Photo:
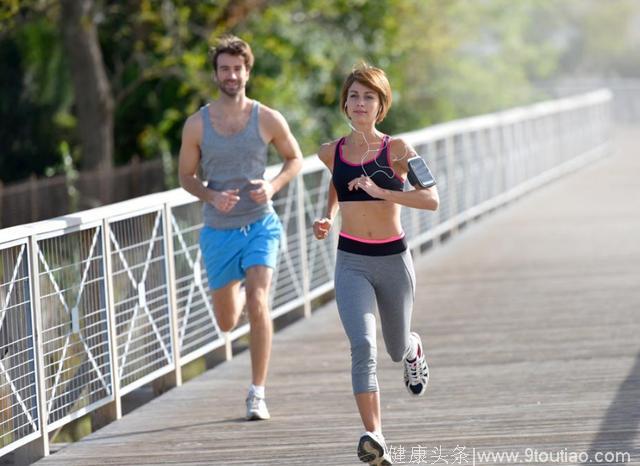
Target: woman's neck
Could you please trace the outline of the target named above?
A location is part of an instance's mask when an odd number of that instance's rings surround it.
[[[352,132],[350,133],[348,138],[350,142],[358,146],[364,146],[372,143],[376,143],[383,135],[373,127],[368,128],[363,130],[358,128],[352,127]]]

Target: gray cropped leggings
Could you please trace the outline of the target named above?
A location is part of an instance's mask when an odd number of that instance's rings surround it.
[[[380,316],[382,332],[387,351],[393,361],[398,362],[402,359],[409,344],[409,335],[415,291],[415,275],[410,253],[407,249],[402,253],[384,256],[371,256],[356,254],[338,250],[335,273],[335,284],[336,300],[341,320],[351,346],[352,374],[353,393],[374,392],[379,390],[376,374],[376,358],[377,354],[375,309],[377,305]]]

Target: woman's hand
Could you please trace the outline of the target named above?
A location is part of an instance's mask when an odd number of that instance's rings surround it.
[[[350,191],[356,189],[361,189],[372,197],[379,199],[384,199],[386,191],[375,184],[371,179],[372,178],[362,175],[361,176],[352,180],[348,184],[348,188]]]
[[[313,224],[313,231],[316,239],[322,240],[327,238],[332,225],[332,220],[326,217],[315,220]]]

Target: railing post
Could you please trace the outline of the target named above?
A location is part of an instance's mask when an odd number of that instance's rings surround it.
[[[502,155],[503,170],[502,171],[504,179],[503,180],[503,192],[507,192],[511,187],[511,158],[512,160],[511,147],[512,145],[510,139],[510,124],[504,124],[501,128],[501,136],[503,152]]]
[[[182,385],[182,376],[180,354],[180,349],[179,332],[180,324],[178,314],[177,296],[175,274],[175,262],[173,242],[173,231],[171,219],[172,211],[169,203],[164,203],[164,213],[165,248],[167,259],[167,279],[169,284],[168,291],[169,296],[171,336],[173,352],[173,357],[175,368],[170,378],[167,382],[173,386],[178,386]]]
[[[173,371],[163,376],[156,379],[152,382],[153,391],[157,395],[161,394],[171,388],[177,387],[182,385],[182,369],[180,355],[180,348],[179,331],[180,325],[178,313],[175,273],[175,262],[173,242],[173,231],[171,219],[172,212],[169,202],[164,202],[162,209],[162,227],[164,240],[165,268],[166,279],[168,284],[167,289],[169,312],[170,332],[172,360],[174,367]]]
[[[49,438],[47,426],[48,416],[46,398],[46,385],[43,355],[42,319],[40,301],[40,286],[38,269],[37,240],[35,236],[30,236],[28,245],[29,259],[29,271],[31,290],[32,318],[34,326],[33,335],[37,388],[37,403],[40,437],[21,447],[15,451],[15,464],[30,464],[50,454]]]
[[[520,177],[521,167],[522,163],[521,162],[522,157],[521,150],[522,145],[520,139],[520,127],[521,123],[518,121],[514,121],[511,126],[512,130],[512,143],[513,141],[512,152],[513,156],[512,161],[513,162],[511,166],[512,172],[512,187],[516,186],[520,184],[521,176]]]
[[[311,302],[309,298],[310,286],[310,274],[308,269],[307,246],[306,217],[303,174],[299,174],[296,179],[297,181],[296,186],[297,190],[296,195],[296,204],[297,210],[296,214],[297,220],[297,227],[299,235],[299,242],[302,277],[302,285],[304,301],[304,316],[307,318],[311,317]]]
[[[528,122],[528,140],[527,144],[529,153],[528,155],[531,161],[531,164],[534,175],[540,174],[543,170],[543,166],[541,158],[539,157],[540,149],[540,145],[539,132],[540,123],[539,119],[533,119]]]
[[[417,209],[410,209],[411,236],[411,240],[419,235],[420,221],[419,216],[421,212]],[[418,244],[412,248],[412,254],[414,258],[421,256],[421,246],[422,245]]]
[[[428,158],[427,162],[431,167],[433,173],[437,183],[438,179],[438,175],[439,163],[437,149],[437,144],[435,140],[433,140],[427,143],[427,154],[433,154],[433,157]],[[440,206],[433,214],[433,220],[431,223],[431,229],[433,229],[440,224],[441,210],[442,210]],[[432,239],[432,245],[434,246],[438,243],[439,239],[435,235]],[[444,194],[443,192],[438,194]]]
[[[226,361],[230,361],[233,357],[232,339],[230,335],[230,332],[224,332],[225,345],[224,346],[225,359]]]
[[[108,335],[111,375],[111,383],[114,401],[96,410],[92,417],[92,429],[96,430],[112,421],[122,418],[122,402],[120,392],[120,370],[119,366],[117,336],[115,313],[115,302],[114,287],[112,275],[112,257],[109,220],[105,218],[102,222],[104,265],[107,313],[108,329]]]
[[[520,184],[528,179],[529,179],[530,170],[529,161],[529,151],[527,142],[527,128],[530,120],[521,120],[518,124],[518,144],[519,148],[520,160],[517,166],[520,167],[520,175],[518,179],[518,184]]]
[[[448,177],[449,179],[448,193],[449,203],[449,220],[453,219],[457,213],[457,177],[456,166],[453,153],[454,147],[452,136],[448,136],[444,141],[445,145],[445,153]],[[458,231],[458,224],[451,226],[450,232],[454,233]]]
[[[485,182],[480,179],[471,179],[471,167],[473,162],[474,154],[471,142],[471,132],[467,131],[461,135],[462,139],[463,169],[463,185],[465,186],[464,199],[464,210],[467,211],[472,205],[478,201],[471,200],[478,183]],[[476,144],[477,144],[481,134],[477,131],[476,136]],[[483,154],[480,154],[479,160]]]
[[[547,170],[553,167],[557,164],[559,149],[559,143],[557,123],[556,119],[558,115],[552,114],[554,115],[548,115],[549,124],[550,132],[549,130],[550,145],[550,149],[549,151],[550,155],[547,161]]]
[[[500,138],[500,126],[488,129],[488,137],[487,145],[488,143],[489,153],[492,149],[493,153],[492,156],[494,161],[493,168],[493,172],[496,176],[493,176],[493,189],[491,193],[491,198],[501,194],[501,178],[500,173],[502,173],[502,148]]]
[[[526,119],[519,122],[519,133],[520,163],[517,165],[521,167],[521,174],[519,180],[519,184],[529,179],[532,173],[531,164],[530,149],[528,135],[529,126],[531,122],[527,119]]]
[[[517,122],[513,122],[508,125],[509,131],[509,189],[510,189],[518,185],[518,175],[517,171],[518,161],[518,151],[517,128]]]

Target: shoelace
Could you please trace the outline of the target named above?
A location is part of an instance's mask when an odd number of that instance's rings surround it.
[[[420,363],[421,372],[425,369],[423,364],[424,360],[423,358],[416,358],[416,360],[410,364],[409,378],[412,386],[423,381],[421,379],[418,375],[418,366]]]
[[[254,396],[250,398],[251,408],[252,411],[256,411],[259,410],[260,406],[260,402],[263,399],[256,396]]]

